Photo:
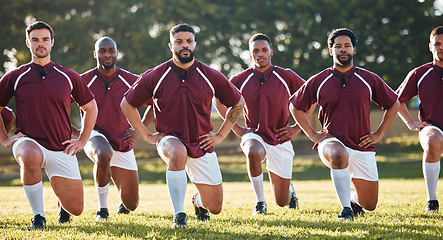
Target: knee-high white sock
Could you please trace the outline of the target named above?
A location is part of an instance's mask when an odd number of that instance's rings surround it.
[[[256,197],[256,201],[259,202],[266,202],[265,199],[264,195],[263,180],[263,174],[262,172],[259,176],[253,177],[249,175],[250,180]]]
[[[45,217],[44,211],[43,200],[43,188],[42,181],[39,182],[33,185],[23,185],[26,195],[31,206],[33,212],[33,216],[39,214],[44,217]]]
[[[108,208],[107,203],[107,199],[109,188],[109,183],[103,187],[98,187],[100,186],[96,185],[96,189],[98,198],[98,203],[99,209],[104,208]]]
[[[194,201],[195,206],[198,207],[202,207],[204,208],[202,203],[201,198],[199,193],[198,192],[195,196]]]
[[[423,163],[423,173],[426,185],[427,191],[428,201],[433,200],[437,200],[437,196],[436,192],[437,184],[439,176],[440,168],[440,161],[434,163],[424,162]]]
[[[348,167],[344,168],[346,169],[331,169],[330,174],[331,174],[331,178],[336,192],[342,207],[350,207],[350,175]]]
[[[166,179],[170,196],[174,211],[174,215],[180,212],[184,212],[184,200],[186,192],[187,186],[187,178],[185,170],[177,171],[173,171],[167,170],[166,173]]]
[[[358,201],[358,199],[357,194],[355,189],[351,189],[350,192],[350,200],[355,203],[359,205],[360,205]]]

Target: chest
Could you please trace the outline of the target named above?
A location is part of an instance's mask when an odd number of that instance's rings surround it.
[[[42,78],[36,74],[32,74],[26,75],[20,79],[15,90],[16,99],[19,100],[35,101],[38,102],[38,100],[43,98],[47,99],[51,101],[63,101],[70,98],[71,94],[71,86],[70,81],[65,77],[58,74],[51,70],[46,76]]]
[[[360,104],[366,103],[371,101],[372,95],[372,90],[370,85],[366,81],[359,79],[355,77],[350,79],[347,84],[342,86],[338,78],[332,77],[326,81],[318,87],[317,94],[318,102],[320,106],[331,104],[338,104],[343,101],[346,101],[351,103]]]

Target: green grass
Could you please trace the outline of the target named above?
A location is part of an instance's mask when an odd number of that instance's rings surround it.
[[[422,179],[411,180],[383,179],[380,182],[380,195],[378,207],[375,211],[367,213],[365,218],[360,217],[351,222],[340,222],[336,220],[340,207],[330,180],[300,181],[293,181],[300,201],[300,209],[296,211],[278,207],[273,201],[269,182],[265,182],[265,192],[268,203],[268,215],[255,217],[251,215],[254,204],[254,198],[249,182],[236,182],[224,183],[224,202],[223,211],[218,215],[212,215],[211,221],[202,223],[193,220],[193,208],[190,200],[196,190],[192,183],[188,185],[184,211],[188,214],[188,229],[171,229],[172,211],[166,184],[141,184],[140,189],[140,205],[136,210],[128,215],[116,215],[119,202],[116,189],[112,186],[108,198],[108,202],[111,214],[109,221],[96,223],[94,213],[98,204],[94,187],[85,185],[85,208],[83,214],[74,218],[71,223],[58,226],[55,222],[58,210],[56,197],[47,183],[44,188],[44,199],[47,222],[47,230],[34,232],[26,231],[32,217],[31,211],[22,187],[0,187],[0,202],[3,207],[0,213],[0,236],[4,239],[306,239],[353,239],[357,238],[372,239],[434,239],[443,238],[443,215],[424,215],[424,209],[426,196],[424,183]],[[440,186],[439,193],[443,190]]]
[[[12,172],[9,178],[2,178],[0,190],[0,235],[0,239],[358,239],[443,239],[443,214],[425,215],[426,189],[421,170],[421,150],[416,136],[389,137],[377,146],[377,157],[380,179],[380,190],[378,208],[372,212],[367,212],[367,216],[351,222],[340,222],[336,221],[340,206],[331,182],[328,169],[321,162],[315,152],[310,151],[311,143],[295,145],[296,153],[303,152],[294,158],[293,181],[300,203],[300,209],[295,211],[278,207],[273,200],[269,182],[265,182],[265,195],[268,202],[268,215],[255,217],[251,215],[255,200],[247,175],[244,156],[238,150],[229,150],[231,155],[220,155],[219,160],[223,175],[224,197],[223,211],[218,215],[212,215],[210,222],[199,223],[193,219],[193,208],[191,204],[191,197],[197,190],[192,184],[188,185],[184,211],[188,214],[188,228],[174,230],[170,228],[173,215],[172,208],[165,180],[165,172],[166,166],[161,160],[141,151],[137,159],[148,158],[139,161],[140,195],[140,204],[136,210],[128,215],[120,216],[116,214],[119,203],[116,187],[111,186],[108,198],[108,203],[110,210],[110,221],[95,223],[97,199],[92,179],[92,164],[89,160],[81,161],[81,170],[85,187],[85,211],[68,224],[58,226],[55,222],[58,213],[57,200],[47,180],[44,181],[44,201],[48,228],[44,231],[27,232],[32,213],[14,166],[1,169],[3,173]],[[443,190],[441,183],[437,191],[440,197]]]

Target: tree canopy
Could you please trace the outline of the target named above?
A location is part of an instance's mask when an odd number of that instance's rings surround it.
[[[196,58],[216,68],[228,76],[237,73],[250,66],[247,43],[250,36],[260,31],[271,37],[274,51],[273,64],[292,69],[306,79],[332,64],[326,41],[331,30],[340,27],[348,27],[356,33],[358,40],[355,65],[363,67],[380,75],[395,90],[408,72],[415,67],[433,60],[428,48],[430,30],[441,24],[441,12],[434,7],[434,1],[426,0],[384,0],[380,1],[366,0],[261,0],[253,1],[231,0],[214,0],[210,1],[196,0],[183,1],[177,0],[159,0],[145,1],[127,0],[123,1],[115,0],[102,1],[92,0],[38,0],[3,0],[0,12],[0,18],[2,22],[0,48],[3,52],[0,56],[0,75],[12,66],[17,66],[30,61],[30,54],[24,42],[26,25],[36,20],[47,21],[55,30],[55,43],[51,56],[54,61],[81,73],[97,65],[93,56],[94,41],[102,36],[109,36],[117,42],[120,55],[117,65],[135,73],[139,74],[169,59],[171,54],[167,44],[169,40],[169,29],[176,24],[185,22],[195,27],[197,44]]]

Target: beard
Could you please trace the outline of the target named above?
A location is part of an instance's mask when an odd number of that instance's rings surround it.
[[[114,68],[115,64],[115,62],[112,62],[112,63],[108,65],[102,64],[103,69],[108,70]]]
[[[47,51],[41,52],[36,49],[34,53],[32,54],[38,58],[45,58],[50,54],[49,50],[48,52],[46,48],[45,50]]]
[[[178,52],[175,52],[176,55],[179,61],[184,64],[191,62],[194,58],[195,51],[191,51],[190,49],[183,49]],[[181,56],[181,53],[184,51],[189,51],[190,53],[188,57],[185,57]]]
[[[343,67],[348,66],[352,63],[353,57],[351,54],[339,54],[341,55],[337,55],[336,59],[338,64]],[[343,55],[345,55],[349,57],[345,60],[340,59],[340,58]]]

